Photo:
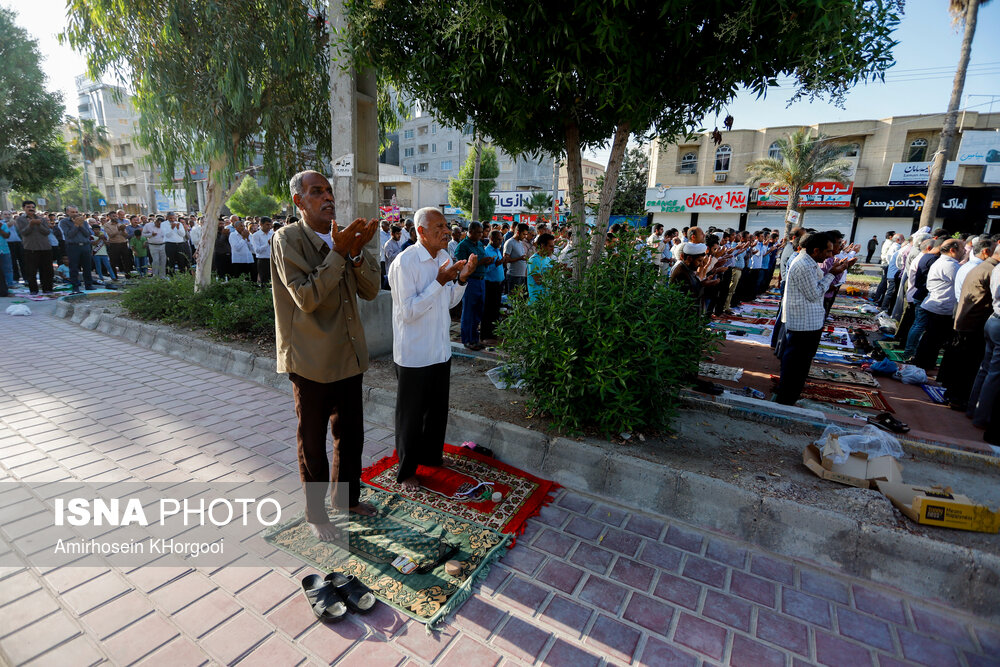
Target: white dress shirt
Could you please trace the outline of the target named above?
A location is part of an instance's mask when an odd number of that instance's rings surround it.
[[[392,239],[390,234],[390,239],[384,244],[381,250],[381,254],[388,268],[393,261],[402,251],[402,243],[398,240]]]
[[[197,249],[200,243],[201,236],[202,232],[202,225],[196,223],[189,231],[189,239],[193,247]]]
[[[385,231],[380,228],[379,231],[380,238],[379,243],[380,257],[379,258],[380,262],[385,260],[384,249],[385,245],[391,238],[391,231]]]
[[[437,281],[438,268],[451,260],[446,250],[440,250],[434,258],[420,241],[399,254],[388,269],[388,281],[390,285],[393,305],[392,315],[393,331],[393,357],[396,364],[405,367],[419,368],[445,362],[451,358],[450,323],[449,309],[460,303],[466,287],[450,281],[443,286]]]
[[[750,255],[748,266],[749,269],[761,269],[763,265],[763,258],[767,251],[765,244],[761,242],[757,242],[751,251],[756,250],[754,254]]]
[[[153,221],[149,221],[143,227],[143,237],[147,238],[148,245],[162,245],[165,241],[165,229],[169,224],[165,221],[161,222],[159,226]]]
[[[934,261],[928,273],[926,285],[928,293],[921,303],[920,307],[934,314],[951,316],[957,304],[957,298],[954,289],[955,277],[959,268],[959,262],[949,255],[943,255]]]
[[[270,240],[274,233],[273,229],[265,233],[262,229],[259,229],[250,236],[251,245],[255,256],[259,259],[269,259],[271,255]]]
[[[882,245],[880,251],[880,260],[882,265],[888,265],[888,259],[891,247],[895,243],[891,238],[885,240]]]
[[[816,331],[823,328],[825,317],[825,311],[823,305],[823,297],[835,278],[833,274],[823,275],[819,264],[805,252],[799,252],[790,262],[785,290],[782,301],[781,316],[788,331]]]
[[[968,274],[976,266],[984,261],[980,258],[974,255],[972,255],[968,261],[959,268],[955,276],[954,290],[955,290],[956,299],[960,299],[962,286]]]
[[[455,257],[455,253],[460,242],[453,239],[448,243],[447,250],[448,253],[451,257],[453,261]]]
[[[183,243],[185,240],[185,229],[183,223],[176,221],[172,224],[178,225],[174,229],[169,221],[164,221],[161,227],[164,231],[165,237],[165,242],[174,243]]]
[[[229,241],[231,248],[231,263],[235,264],[254,263],[254,258],[249,239],[244,239],[234,228],[229,235]]]

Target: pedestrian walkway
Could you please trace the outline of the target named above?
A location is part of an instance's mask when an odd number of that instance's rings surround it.
[[[622,509],[607,501],[564,490],[491,571],[479,590],[437,634],[427,635],[424,626],[381,604],[374,614],[327,626],[318,623],[300,593],[299,580],[313,570],[229,566],[217,569],[139,567],[132,569],[10,567],[0,570],[0,664],[59,665],[283,665],[340,663],[347,665],[569,665],[839,665],[884,667],[911,664],[976,667],[1000,664],[1000,630],[957,610],[946,609],[867,582],[790,560],[693,527]],[[2,316],[4,348],[0,360],[0,479],[34,482],[69,480],[219,481],[246,475],[258,481],[297,485],[294,444],[295,417],[290,395],[128,344],[45,315],[17,318]],[[0,484],[0,552],[22,548],[32,537],[16,529],[16,508],[5,502]],[[365,454],[369,462],[389,453],[392,432],[369,423]]]

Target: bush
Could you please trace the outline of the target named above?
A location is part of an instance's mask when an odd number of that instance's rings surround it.
[[[502,349],[525,384],[530,408],[550,418],[554,427],[567,432],[579,432],[590,426],[605,435],[668,426],[678,404],[680,388],[696,376],[698,363],[715,340],[706,330],[706,320],[689,297],[666,285],[630,237],[623,232],[616,251],[588,270],[578,284],[557,264],[542,279],[547,291],[530,305],[523,294],[511,297],[509,315],[501,325]]]
[[[220,334],[274,337],[274,318],[272,292],[242,278],[226,282],[214,281],[205,289],[195,292],[193,276],[184,274],[168,280],[144,279],[124,293],[120,303],[130,315],[143,320],[161,320],[167,322],[211,329]]]

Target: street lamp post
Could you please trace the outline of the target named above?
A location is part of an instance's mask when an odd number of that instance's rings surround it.
[[[90,212],[92,211],[91,207],[87,169],[88,161],[84,153],[83,136],[80,118],[77,118],[79,143],[83,168],[83,175],[82,179],[83,187],[83,198],[86,203],[87,211]]]

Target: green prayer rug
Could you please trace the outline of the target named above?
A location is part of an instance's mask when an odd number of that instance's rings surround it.
[[[413,501],[402,496],[362,484],[361,501],[376,507],[377,515],[372,517],[352,515],[350,521],[337,524],[348,532],[349,551],[338,543],[322,542],[315,538],[302,515],[267,530],[263,536],[266,541],[325,573],[335,571],[354,575],[383,602],[426,624],[429,632],[468,598],[476,581],[487,574],[492,563],[502,555],[511,536]],[[457,576],[446,574],[444,565],[447,560],[459,561],[463,571]],[[408,575],[392,564],[405,560],[404,570],[413,569]]]

